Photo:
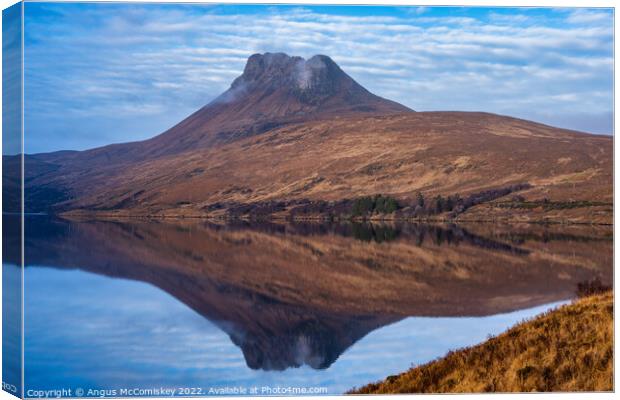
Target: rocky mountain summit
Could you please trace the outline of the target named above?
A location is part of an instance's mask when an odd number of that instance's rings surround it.
[[[291,57],[283,53],[253,54],[248,60],[242,75],[235,79],[230,88],[207,107],[219,104],[244,103],[243,111],[247,111],[248,116],[260,119],[290,117],[300,117],[322,115],[332,115],[355,112],[380,113],[394,113],[411,111],[409,108],[374,95],[360,85],[348,75],[328,56],[316,55],[307,60],[297,56]]]

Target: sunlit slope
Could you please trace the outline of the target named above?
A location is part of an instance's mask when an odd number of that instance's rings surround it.
[[[608,293],[583,299],[518,325],[497,337],[477,346],[452,352],[442,358],[399,375],[389,377],[384,381],[367,385],[353,392],[370,394],[403,393],[543,392],[578,391],[613,391],[613,293]]]
[[[419,191],[427,196],[465,194],[515,183],[529,183],[534,187],[520,195],[532,200],[574,201],[579,200],[610,202],[612,198],[612,138],[582,134],[506,117],[477,113],[438,112],[434,113],[409,113],[390,116],[334,119],[292,125],[226,144],[116,168],[76,173],[72,166],[64,167],[58,183],[74,187],[78,196],[62,205],[63,209],[135,214],[170,213],[206,216],[205,208],[216,202],[252,202],[282,199],[311,199],[334,200],[380,193],[400,198],[413,198]]]

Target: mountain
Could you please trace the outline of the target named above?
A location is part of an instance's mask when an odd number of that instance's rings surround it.
[[[327,56],[315,56],[307,60],[279,53],[250,56],[243,72],[226,92],[166,132],[146,141],[112,145],[80,152],[60,152],[26,156],[26,208],[30,211],[68,212],[73,214],[223,216],[236,209],[241,216],[257,208],[274,210],[284,216],[295,208],[325,201],[335,208],[344,200],[379,194],[393,197],[413,213],[418,192],[428,198],[477,199],[466,204],[456,203],[462,209],[461,220],[490,218],[611,223],[613,138],[560,129],[524,120],[485,113],[445,112],[417,112],[368,92]],[[6,186],[18,181],[9,172],[5,177]]]
[[[148,144],[154,147],[150,154],[169,154],[202,146],[225,142],[262,133],[293,122],[302,122],[337,116],[369,114],[391,114],[412,111],[406,107],[379,97],[366,90],[345,73],[331,58],[319,54],[307,60],[300,57],[291,57],[282,53],[253,54],[247,61],[243,74],[234,80],[230,88],[207,105],[174,127],[155,138]]]
[[[160,135],[141,142],[108,146],[88,151],[81,157],[91,162],[132,162],[180,153],[186,151],[232,141],[257,134],[295,122],[323,119],[336,116],[375,114],[391,114],[413,111],[406,107],[372,94],[352,79],[329,56],[317,55],[307,60],[300,57],[291,57],[282,53],[253,54],[247,62],[242,75],[235,79],[230,88],[208,104]]]

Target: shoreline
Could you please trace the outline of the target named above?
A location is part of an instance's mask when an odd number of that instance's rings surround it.
[[[194,220],[225,221],[266,222],[280,222],[343,223],[400,223],[445,224],[477,223],[502,224],[563,225],[607,226],[614,227],[613,223],[589,221],[591,222],[544,219],[531,220],[499,218],[495,219],[464,219],[434,218],[396,218],[392,217],[372,218],[349,218],[301,217],[290,218],[282,216],[272,216],[265,218],[231,217],[204,215],[170,214],[125,214],[91,213],[79,213],[69,212],[57,214],[35,214],[39,215],[48,215],[71,220],[97,219],[106,220],[138,219],[151,220],[159,220],[170,219],[183,220],[187,219]]]

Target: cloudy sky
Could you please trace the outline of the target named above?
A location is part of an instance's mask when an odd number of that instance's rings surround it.
[[[438,110],[489,111],[589,132],[611,134],[613,130],[613,10],[591,9],[337,6],[263,6],[154,4],[66,3],[25,3],[25,101],[26,153],[66,149],[84,149],[116,142],[140,140],[162,132],[227,89],[233,79],[242,72],[247,57],[253,53],[280,52],[307,57],[317,54],[329,55],[358,82],[376,94],[392,99],[419,111]]]

